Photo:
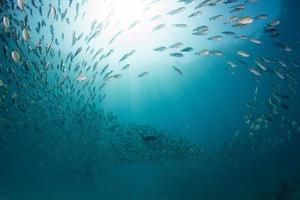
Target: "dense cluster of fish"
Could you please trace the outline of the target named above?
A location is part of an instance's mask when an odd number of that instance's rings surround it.
[[[116,25],[112,23],[113,8],[104,21],[94,20],[91,24],[90,29],[82,31],[75,27],[71,35],[54,28],[58,24],[72,28],[72,23],[85,20],[87,12],[83,9],[88,0],[47,2],[42,0],[1,0],[0,5],[0,16],[2,20],[0,39],[1,48],[0,75],[0,107],[2,111],[0,125],[4,128],[18,130],[25,128],[38,132],[45,130],[50,126],[55,130],[66,132],[78,132],[75,136],[88,144],[92,142],[100,143],[103,147],[108,145],[112,154],[98,153],[116,161],[127,161],[160,160],[165,158],[180,159],[199,153],[201,150],[193,144],[180,140],[173,139],[148,127],[111,125],[114,120],[107,119],[106,114],[101,111],[101,103],[106,96],[104,89],[111,81],[121,78],[131,66],[130,60],[140,49],[131,49],[118,59],[119,68],[111,66],[109,59],[118,50],[111,47],[115,41],[121,38],[123,34],[144,23],[141,19],[135,19],[126,30],[119,30],[109,38],[106,45],[95,49],[92,44],[95,40],[100,38],[109,28]],[[255,3],[259,0],[206,0],[202,1],[190,0],[177,0],[177,7],[151,17],[149,21],[158,23],[152,28],[152,34],[171,27],[183,29],[193,37],[204,37],[210,42],[221,42],[228,39],[238,40],[242,42],[250,42],[255,45],[262,45],[266,42],[254,37],[238,33],[245,30],[254,23],[265,22],[264,32],[272,38],[272,44],[286,57],[279,59],[250,53],[245,49],[236,49],[233,53],[220,50],[204,48],[199,50],[197,46],[186,46],[184,41],[174,41],[174,43],[153,48],[153,52],[160,53],[169,51],[168,56],[172,59],[180,59],[189,54],[199,57],[214,55],[218,59],[222,59],[232,73],[241,66],[245,70],[252,74],[257,83],[253,101],[244,102],[250,112],[244,118],[249,127],[248,135],[252,136],[263,129],[268,127],[271,122],[284,118],[284,112],[289,109],[289,101],[296,93],[297,78],[295,70],[300,67],[298,62],[289,59],[288,54],[293,49],[279,40],[280,33],[277,27],[281,22],[276,19],[269,19],[268,14],[259,14],[255,16],[239,15],[238,13],[246,10],[248,5]],[[171,25],[159,22],[164,16],[173,17],[177,15],[185,15],[190,20],[201,17],[207,7],[214,8],[222,5],[228,6],[228,12],[209,17],[210,24],[221,21],[228,30],[224,30],[220,33],[213,33],[209,24],[205,25],[201,24],[191,29],[189,24],[179,23]],[[267,102],[267,113],[258,115],[255,111],[261,101],[256,100],[260,85],[275,79],[280,82],[272,87]],[[162,0],[143,1],[145,14],[154,4],[159,4]],[[184,69],[173,65],[171,69],[180,76],[184,75]],[[135,77],[140,78],[151,75],[149,71],[140,71]],[[63,48],[65,43],[70,43],[71,47],[67,53]],[[300,128],[297,122],[292,121],[294,129],[299,132]],[[70,140],[69,136],[61,135],[61,140]],[[73,150],[83,155],[84,148]],[[60,154],[65,153],[68,157],[70,152],[61,150]],[[99,135],[91,135],[90,132],[99,132]],[[102,4],[110,4],[104,0]],[[235,60],[227,58],[235,56]],[[190,5],[194,5],[191,12]],[[102,150],[108,152],[104,147]]]
[[[30,156],[34,155],[34,166],[53,169],[57,168],[63,178],[95,178],[104,170],[124,164],[152,162],[180,162],[188,158],[202,156],[202,150],[199,145],[190,142],[182,138],[176,138],[164,131],[157,130],[148,126],[134,124],[122,125],[112,113],[105,114],[102,109],[96,110],[93,108],[86,108],[83,110],[64,111],[67,116],[50,120],[49,118],[41,123],[35,123],[31,120],[38,120],[38,115],[33,119],[25,119],[19,120],[20,116],[11,116],[0,123],[4,124],[8,132],[2,140],[11,140],[20,129],[27,130],[26,133],[30,133],[30,135],[17,134],[19,138],[23,141],[18,148],[22,151],[29,152]],[[1,155],[8,159],[10,148],[9,146],[1,146]],[[46,126],[53,126],[55,129],[50,129]],[[30,143],[26,142],[29,137]],[[43,129],[48,128],[48,130]]]
[[[1,48],[0,74],[0,106],[1,110],[0,124],[1,136],[1,144],[12,140],[13,134],[21,134],[19,140],[25,135],[32,141],[28,143],[24,142],[24,151],[29,151],[31,155],[36,155],[36,165],[43,167],[66,167],[64,173],[87,173],[99,172],[103,169],[115,164],[136,162],[157,161],[163,162],[170,161],[184,160],[192,156],[198,156],[202,151],[198,145],[179,138],[174,138],[166,133],[147,126],[137,125],[121,125],[114,115],[104,113],[101,103],[105,96],[104,88],[109,81],[120,78],[122,74],[113,72],[109,63],[103,62],[114,52],[114,48],[107,51],[103,48],[96,50],[88,45],[94,38],[98,37],[105,28],[105,23],[93,22],[89,33],[77,33],[75,29],[70,36],[58,32],[54,25],[57,21],[70,24],[69,10],[75,9],[76,13],[74,20],[79,20],[80,8],[86,1],[77,2],[70,0],[65,9],[60,1],[47,5],[43,0],[33,1],[16,0],[18,1],[1,1],[0,7],[2,20],[0,40]],[[124,62],[136,52],[131,50],[118,59],[123,71],[131,65]],[[59,46],[67,39],[71,40],[71,50],[66,54]],[[1,152],[0,157],[8,155],[9,147],[1,145]],[[82,39],[86,44],[85,48],[77,45]],[[122,33],[120,32],[109,41],[109,45]],[[145,71],[139,74],[140,79],[149,73]],[[85,53],[87,58],[79,57]],[[81,12],[83,20],[85,14]],[[93,166],[88,165],[93,161]],[[61,166],[63,162],[65,166]]]

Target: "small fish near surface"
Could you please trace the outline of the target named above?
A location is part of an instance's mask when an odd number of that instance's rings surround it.
[[[183,75],[182,71],[178,68],[174,66],[171,67],[178,73],[178,74],[182,76]]]
[[[157,52],[167,51],[166,50],[168,49],[164,46],[159,47],[152,49]]]
[[[193,48],[191,47],[187,47],[180,50],[182,52],[189,52],[193,51]]]
[[[125,70],[129,68],[130,66],[130,64],[126,64],[121,70]]]
[[[135,50],[132,50],[128,53],[124,54],[120,60],[118,61],[121,62],[127,59],[132,56],[135,52]]]
[[[178,8],[177,8],[168,12],[167,14],[169,15],[173,15],[178,14],[186,10],[186,7],[180,7]]]
[[[171,53],[170,55],[171,57],[175,57],[180,58],[184,56],[182,53]]]
[[[189,26],[186,24],[173,24],[173,27],[182,28],[187,28]]]
[[[109,76],[104,79],[104,81],[111,81],[111,80],[120,78],[122,75],[120,74],[115,74],[110,76]]]
[[[156,26],[155,26],[152,31],[154,31],[152,32],[158,31],[166,27],[166,25],[164,24],[160,24]]]
[[[141,73],[138,75],[138,78],[142,78],[148,75],[149,73],[150,72],[146,71]]]
[[[206,56],[210,54],[211,52],[211,51],[207,49],[203,49],[203,50],[196,52],[195,55],[202,56]]]
[[[169,48],[180,48],[184,46],[185,45],[181,42],[177,42],[169,46]]]

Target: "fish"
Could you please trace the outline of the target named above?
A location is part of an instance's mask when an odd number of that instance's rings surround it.
[[[110,45],[111,44],[124,32],[121,30],[117,32],[111,39],[108,44]]]
[[[35,0],[31,0],[31,3],[35,8],[39,8],[38,7],[36,4]]]
[[[9,29],[10,21],[8,17],[6,16],[4,16],[3,19],[3,23],[4,27],[6,30]]]
[[[216,56],[222,56],[225,54],[221,51],[217,50],[211,50],[210,53]]]
[[[292,50],[292,49],[286,45],[282,43],[278,42],[274,42],[273,44],[275,47],[279,47],[277,48],[284,50],[282,51],[291,52]]]
[[[276,20],[273,20],[267,25],[272,26],[278,26],[280,24],[280,20],[274,19]]]
[[[110,76],[109,76],[104,79],[104,81],[111,81],[111,80],[120,78],[122,75],[120,74],[115,74]]]
[[[107,78],[108,77],[113,73],[113,70],[110,70],[109,72],[104,75],[103,80],[104,82]]]
[[[152,32],[160,30],[166,27],[166,25],[164,24],[160,24],[156,26],[155,26],[152,31],[154,31]]]
[[[238,20],[238,16],[232,16],[228,17],[225,21],[224,24],[229,24],[234,23]]]
[[[161,52],[167,50],[167,47],[163,46],[155,48],[152,50],[159,52]]]
[[[48,18],[50,15],[55,18],[56,16],[56,8],[52,5],[51,4],[48,14]]]
[[[125,70],[129,68],[130,66],[130,64],[126,64],[121,70]]]
[[[278,77],[283,80],[285,80],[286,79],[283,74],[278,71],[274,70],[274,72],[277,76]]]
[[[203,49],[203,50],[196,52],[195,55],[200,55],[198,56],[202,55],[200,56],[206,56],[210,54],[211,52],[211,51],[207,49]]]
[[[255,64],[258,66],[260,66],[258,67],[264,71],[267,71],[267,67],[257,60],[254,60]]]
[[[74,55],[72,56],[72,60],[78,55],[81,53],[82,49],[82,47],[79,47],[76,51]]]
[[[82,75],[80,75],[75,79],[78,81],[83,81],[87,80],[87,76],[80,74]]]
[[[208,34],[208,30],[204,30],[202,31],[196,31],[191,34],[193,35],[204,36]]]
[[[250,38],[249,41],[251,41],[253,43],[257,44],[261,44],[263,43],[259,40],[254,38]]]
[[[203,26],[199,26],[193,29],[193,32],[200,32],[205,31],[209,29],[209,27],[205,25],[201,25]]]
[[[240,35],[235,37],[237,39],[244,40],[248,40],[248,36],[244,35]]]
[[[261,76],[261,73],[255,68],[250,68],[249,71],[253,74],[257,76]]]
[[[215,3],[211,0],[202,0],[204,1],[200,1],[202,2],[198,4],[195,8],[196,9],[202,8],[202,7],[215,5]]]
[[[241,56],[244,57],[250,57],[250,54],[245,51],[241,50],[237,50],[236,53]]]
[[[190,18],[196,17],[202,14],[202,11],[197,11],[193,13],[188,16]]]
[[[183,75],[182,71],[178,68],[174,66],[171,67],[176,71],[176,72],[182,76]]]
[[[3,81],[1,79],[0,81],[0,87],[5,87],[5,85]]]
[[[177,8],[168,12],[167,15],[174,15],[182,12],[186,10],[186,7],[181,7]]]
[[[177,42],[173,44],[168,47],[172,49],[175,48],[180,48],[184,46],[185,45],[181,42]]]
[[[26,28],[24,28],[22,32],[23,39],[26,41],[29,41],[30,39],[30,33],[28,29]]]
[[[171,53],[170,56],[175,57],[179,57],[177,58],[183,57],[183,54],[181,53]]]
[[[140,78],[144,77],[150,73],[147,71],[144,72],[140,73],[138,76],[138,78]]]
[[[181,28],[187,28],[189,26],[186,24],[173,24],[174,27]]]
[[[194,0],[180,0],[177,2],[182,2],[186,4],[192,3]]]
[[[25,0],[17,0],[17,3],[20,10],[24,10],[25,4]]]
[[[127,59],[132,56],[135,52],[135,50],[132,50],[128,53],[124,54],[120,60],[118,61],[121,62]]]
[[[238,17],[236,24],[237,25],[247,25],[253,23],[254,20],[252,20],[254,19],[248,16],[244,16],[239,18]]]
[[[268,15],[266,14],[260,14],[256,16],[255,19],[258,20],[263,20],[268,19]]]
[[[283,103],[281,103],[282,107],[286,110],[290,109],[289,108],[289,106],[287,104]]]
[[[138,19],[134,21],[128,28],[129,29],[131,29],[138,25],[140,22],[140,20]]]
[[[157,20],[163,17],[160,15],[156,15],[152,17],[148,20],[152,21]]]
[[[209,20],[212,21],[223,19],[225,17],[222,15],[215,15],[217,16],[210,17]]]
[[[277,61],[282,67],[286,68],[287,67],[287,63],[286,65],[283,61],[279,60]]]
[[[145,142],[151,142],[155,141],[159,139],[157,136],[151,135],[146,135],[148,136],[141,135],[142,140]]]
[[[102,48],[100,48],[94,55],[92,59],[93,60],[105,50]]]
[[[255,5],[256,0],[174,0],[175,7],[162,0],[141,1],[142,10],[136,10],[138,18],[134,18],[127,22],[119,14],[115,2],[104,0],[98,3],[104,8],[96,11],[104,15],[91,20],[91,11],[85,6],[88,0],[73,1],[14,0],[8,1],[0,0],[2,15],[2,31],[0,35],[2,58],[0,65],[0,104],[3,115],[0,119],[0,126],[4,131],[2,140],[7,137],[5,132],[16,132],[27,129],[33,135],[35,147],[32,153],[36,154],[46,146],[55,146],[58,153],[55,160],[50,162],[55,165],[66,158],[64,154],[68,153],[68,161],[60,170],[70,174],[94,177],[93,173],[106,164],[156,161],[175,160],[186,160],[192,154],[201,154],[202,150],[192,143],[151,127],[134,124],[121,124],[115,116],[103,109],[101,104],[114,89],[111,82],[133,72],[136,64],[134,58],[142,60],[151,65],[147,58],[177,63],[169,65],[172,77],[193,77],[192,71],[186,71],[177,65],[189,62],[190,57],[201,64],[224,65],[230,72],[245,72],[255,78],[255,92],[249,91],[250,99],[243,101],[248,113],[245,117],[246,126],[235,132],[232,143],[226,146],[225,154],[234,162],[246,151],[257,149],[263,139],[263,146],[267,143],[283,143],[291,136],[297,137],[289,131],[300,131],[299,123],[294,122],[286,110],[292,110],[293,100],[297,93],[299,61],[293,60],[297,52],[285,53],[298,50],[296,46],[300,43],[296,38],[287,38],[279,25],[284,22],[279,19],[270,19],[269,13],[264,13],[260,3]],[[91,154],[87,144],[98,144],[96,153],[106,152],[105,156],[99,156],[103,159],[92,159],[96,170],[84,167]],[[288,135],[276,135],[274,142],[269,134],[265,134],[265,129],[269,127],[280,127],[279,131]],[[42,132],[52,127],[59,133],[55,141]],[[149,26],[142,37],[135,38],[134,28],[142,28]],[[140,79],[153,72],[142,69],[135,76]],[[243,73],[233,79],[244,81]],[[73,154],[68,151],[69,146],[76,146]],[[65,137],[65,132],[72,132],[72,138]],[[128,45],[133,47],[120,55]],[[150,40],[144,44],[139,44],[145,38]],[[38,164],[39,168],[46,165],[43,161]],[[191,56],[180,60],[175,58],[183,58],[187,53]],[[291,39],[295,44],[284,44]],[[64,148],[60,148],[57,142],[64,144]],[[254,33],[264,33],[262,38]],[[275,46],[268,52],[269,44]],[[96,134],[90,134],[91,130],[95,130]],[[127,78],[118,84],[126,83]],[[77,159],[76,155],[81,155],[81,159]],[[213,41],[220,41],[216,46]],[[136,54],[141,49],[141,56]],[[290,126],[284,131],[283,126]],[[246,27],[251,24],[256,27]],[[128,42],[128,36],[133,39]],[[149,45],[153,40],[154,46]],[[72,140],[73,136],[79,140]],[[110,138],[108,144],[106,138]]]
[[[237,34],[231,31],[223,31],[222,33],[226,35],[233,36],[235,36]]]
[[[11,55],[14,62],[19,63],[20,63],[20,56],[18,52],[19,51],[13,50],[15,51],[12,51]]]
[[[245,5],[244,4],[241,4],[231,7],[233,9],[229,12],[232,13],[241,11],[245,9]]]
[[[213,36],[208,38],[207,39],[211,41],[219,41],[223,39],[222,36],[218,35],[217,36]]]
[[[182,52],[189,52],[193,51],[193,48],[191,47],[187,47],[180,50]]]
[[[236,68],[238,66],[232,61],[226,61],[226,62],[230,67],[231,68]]]

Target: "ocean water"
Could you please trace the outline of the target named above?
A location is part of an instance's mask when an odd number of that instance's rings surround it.
[[[300,200],[300,100],[298,83],[300,78],[300,19],[299,15],[300,3],[296,0],[126,0],[119,0],[1,0],[0,5],[0,109],[0,200],[66,200],[70,199],[135,200]]]

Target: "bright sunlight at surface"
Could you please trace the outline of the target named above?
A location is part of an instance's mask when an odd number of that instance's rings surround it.
[[[86,4],[86,8],[88,11],[88,17],[90,17],[93,19],[99,19],[97,20],[103,19],[109,15],[113,16],[112,17],[112,23],[115,23],[115,25],[121,28],[128,28],[128,25],[132,23],[135,20],[140,18],[145,7],[143,1],[139,0],[131,0],[127,1],[117,0],[106,0],[100,1],[102,0],[98,1],[90,1]]]

